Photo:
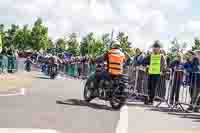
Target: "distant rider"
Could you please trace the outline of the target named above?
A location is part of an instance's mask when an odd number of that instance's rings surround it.
[[[26,71],[27,70],[31,70],[31,66],[33,63],[30,57],[27,57],[26,61],[24,62],[25,66]]]

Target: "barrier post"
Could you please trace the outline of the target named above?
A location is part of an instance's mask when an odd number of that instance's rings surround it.
[[[90,74],[94,72],[95,72],[96,66],[95,64],[90,64]]]
[[[72,71],[71,64],[70,62],[68,65],[68,75],[71,76]]]
[[[170,103],[174,105],[172,106],[171,110],[177,109],[181,109],[181,111],[188,112],[188,111],[184,109],[183,105],[188,105],[190,104],[186,103],[187,95],[187,87],[184,85],[183,84],[185,78],[185,74],[183,70],[175,69],[173,74],[173,78],[170,98]],[[182,95],[179,94],[183,93],[182,94]],[[174,102],[175,99],[175,104]]]
[[[69,75],[68,74],[68,63],[65,63],[64,68],[65,74]]]
[[[14,72],[17,72],[18,66],[18,62],[16,57],[15,56],[11,58],[13,58],[13,68]]]
[[[77,77],[78,71],[77,73],[78,65],[77,67],[77,62],[75,62],[74,65],[74,72],[73,76],[76,77]]]
[[[159,102],[155,107],[159,107],[162,103],[166,103],[169,109],[170,108],[171,108],[170,104],[168,102],[169,98],[168,100],[169,88],[167,86],[167,81],[171,79],[166,77],[169,76],[170,76],[171,72],[170,70],[170,73],[165,73],[161,74],[159,83],[157,88],[156,89],[155,99],[160,101]]]
[[[75,75],[75,66],[74,61],[71,65],[71,76],[74,77]]]
[[[3,57],[4,56],[0,55],[0,71],[2,74],[3,70]]]
[[[131,66],[133,67],[132,70],[133,74],[132,72],[133,75],[131,75],[128,77],[132,76],[130,77],[135,79],[131,79],[132,88],[133,89],[129,91],[132,91],[131,94],[130,98],[131,97],[133,97],[135,99],[144,100],[147,96],[148,98],[148,73],[145,72],[145,68],[140,66]]]

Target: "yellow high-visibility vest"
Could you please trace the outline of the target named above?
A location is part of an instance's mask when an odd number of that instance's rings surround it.
[[[158,55],[152,54],[151,57],[150,61],[149,74],[160,74],[161,72],[160,67],[161,69],[161,56],[159,53]]]

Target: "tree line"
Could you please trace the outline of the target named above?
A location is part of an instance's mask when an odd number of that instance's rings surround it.
[[[56,43],[53,43],[52,38],[49,37],[48,32],[48,27],[45,26],[41,18],[38,18],[35,22],[32,28],[28,25],[23,25],[25,26],[19,27],[18,25],[12,24],[7,30],[3,24],[0,24],[0,33],[2,37],[2,40],[3,48],[10,48],[21,51],[29,50],[38,51],[43,50],[45,51],[50,48],[59,48],[63,49],[68,52],[75,55],[81,55],[83,56],[88,55],[94,57],[95,57],[102,54],[109,49],[112,41],[111,39],[111,35],[108,33],[103,34],[101,37],[96,37],[95,33],[91,32],[86,35],[82,38],[81,42],[78,41],[78,37],[76,33],[72,33],[67,36],[58,38],[55,42]],[[117,35],[117,39],[120,43],[122,50],[130,55],[134,55],[134,49],[131,47],[132,45],[127,35],[123,32],[119,32]],[[173,53],[180,51],[186,47],[188,45],[185,43],[181,43],[175,39],[169,44],[170,46],[170,52]],[[194,40],[194,45],[192,46],[192,50],[200,49],[200,41],[197,37]]]
[[[84,56],[87,55],[95,57],[102,54],[109,49],[111,42],[111,35],[108,33],[103,34],[100,38],[97,38],[93,32],[89,33],[85,36],[82,38],[81,42],[78,41],[78,37],[76,33],[72,33],[68,35],[70,36],[65,37],[61,37],[57,39],[55,43],[53,43],[52,38],[49,37],[48,32],[48,27],[45,26],[41,18],[38,18],[31,29],[29,25],[24,25],[23,27],[13,24],[7,30],[4,25],[5,24],[0,24],[0,31],[2,39],[3,48],[9,49],[13,49],[21,51],[29,50],[38,51],[43,50],[45,51],[50,48],[59,48],[63,49],[72,54],[76,55],[80,55]],[[133,53],[131,48],[131,44],[128,39],[128,36],[123,32],[119,32],[117,38],[121,45],[121,48],[125,51],[131,54]]]

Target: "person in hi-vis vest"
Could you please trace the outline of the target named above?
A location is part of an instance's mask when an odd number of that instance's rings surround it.
[[[147,71],[149,76],[148,81],[148,92],[149,98],[146,98],[145,103],[146,104],[153,104],[153,102],[155,94],[156,87],[158,86],[160,78],[160,76],[164,70],[166,65],[166,62],[164,57],[160,52],[161,45],[160,45],[159,41],[155,41],[155,43],[153,45],[153,50],[152,54],[146,57],[145,61],[145,65],[147,65],[148,71]]]
[[[96,59],[96,63],[99,64],[99,62],[101,63],[105,61],[106,61],[105,71],[102,70],[104,69],[98,69],[96,70],[100,70],[96,72],[96,78],[97,82],[103,79],[108,81],[112,80],[113,77],[119,76],[123,74],[123,66],[126,59],[125,54],[121,51],[119,42],[115,41],[112,44],[112,48],[102,56]]]

